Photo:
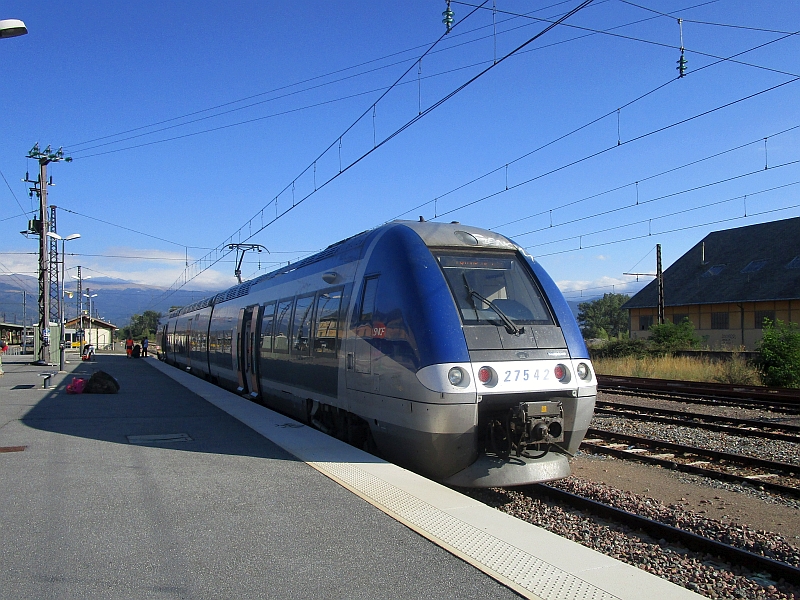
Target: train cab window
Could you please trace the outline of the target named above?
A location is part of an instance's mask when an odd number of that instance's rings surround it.
[[[278,302],[274,325],[274,335],[273,352],[278,353],[288,354],[289,350],[290,320],[292,309],[293,299]]]
[[[261,328],[261,342],[260,353],[263,355],[268,354],[272,352],[273,334],[273,328],[275,320],[275,310],[276,304],[273,302],[265,305],[264,304]]]
[[[437,253],[435,254],[459,308],[464,323],[473,325],[490,323],[497,325],[501,323],[496,308],[516,324],[553,325],[554,321],[537,283],[522,260],[515,254],[485,252],[466,255]]]
[[[314,295],[297,298],[295,307],[292,331],[292,338],[291,353],[297,355],[308,356],[310,352],[309,340],[311,333],[312,316],[314,304]]]
[[[359,320],[361,323],[370,322],[374,311],[376,298],[377,286],[379,278],[377,277],[372,277],[365,280],[362,295],[360,307],[360,316]]]
[[[315,331],[315,337],[313,347],[313,356],[317,358],[335,358],[339,344],[339,319],[342,296],[342,289],[320,293],[317,300]]]

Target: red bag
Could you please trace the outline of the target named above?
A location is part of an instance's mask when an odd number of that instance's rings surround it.
[[[87,381],[81,378],[73,377],[72,382],[66,386],[66,392],[69,394],[83,394],[86,382]]]

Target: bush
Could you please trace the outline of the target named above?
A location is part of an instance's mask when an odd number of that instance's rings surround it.
[[[779,320],[772,322],[766,319],[764,323],[763,336],[758,348],[758,354],[755,363],[764,385],[771,387],[787,387],[796,388],[800,387],[800,331],[796,323],[785,323]]]
[[[644,358],[649,355],[647,340],[623,338],[612,340],[600,347],[592,350],[592,358],[622,358],[632,356],[638,358]]]
[[[719,383],[735,385],[757,385],[760,383],[758,374],[743,356],[739,352],[734,352],[729,360],[724,360],[717,363],[719,367],[719,373],[713,377],[714,381]]]
[[[668,322],[661,324],[657,324],[650,327],[651,335],[649,339],[653,349],[659,352],[673,354],[679,350],[685,350],[700,347],[701,339],[695,335],[693,325],[688,319],[684,319],[680,324],[676,324]]]

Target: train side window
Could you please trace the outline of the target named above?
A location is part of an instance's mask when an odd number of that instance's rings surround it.
[[[364,283],[360,308],[360,312],[359,323],[371,322],[375,306],[377,288],[379,277],[376,276],[366,279]]]
[[[293,299],[285,300],[278,303],[274,327],[274,333],[273,352],[277,353],[288,354],[289,350],[289,330],[291,313],[292,311]]]
[[[318,358],[335,358],[339,347],[340,311],[343,291],[339,289],[320,293],[317,300],[315,335],[313,350],[314,356]]]
[[[260,353],[263,355],[268,354],[272,352],[273,334],[273,329],[275,318],[275,311],[276,303],[272,302],[264,305],[263,312],[261,330],[261,344]]]
[[[314,304],[314,295],[298,297],[296,301],[292,330],[292,354],[308,356],[310,352],[309,340],[311,333],[312,316]]]

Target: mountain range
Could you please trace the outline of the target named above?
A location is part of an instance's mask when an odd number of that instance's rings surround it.
[[[99,277],[94,277],[90,280],[84,280],[83,292],[92,294],[92,312],[96,317],[120,327],[128,325],[132,315],[151,310],[165,314],[174,306],[183,306],[211,295],[221,290],[192,290],[180,289],[166,298],[158,299],[166,292],[165,288],[145,285],[119,279]],[[35,277],[21,275],[7,276],[0,275],[0,322],[23,324],[23,310],[29,325],[37,321],[38,281]],[[67,320],[76,316],[78,308],[78,300],[73,292],[73,298],[66,297],[65,314]],[[88,311],[88,300],[85,296],[83,302],[83,311]],[[24,308],[22,290],[26,291],[26,305]]]
[[[120,327],[129,324],[131,316],[150,310],[166,314],[172,306],[183,306],[217,293],[222,290],[189,290],[181,289],[166,298],[158,299],[167,290],[156,286],[149,286],[120,279],[97,277],[84,281],[84,293],[98,294],[92,300],[92,311],[94,316]],[[37,296],[38,282],[36,278],[22,275],[0,276],[0,322],[17,323],[22,324],[23,310],[23,295],[20,290],[27,290],[27,295],[25,311],[26,319],[29,324],[37,321]],[[78,302],[73,293],[73,298],[67,298],[65,315],[68,320],[77,314]],[[588,298],[578,301],[568,301],[569,306],[577,318],[579,304],[592,299]],[[83,309],[88,311],[88,299],[84,297]]]

